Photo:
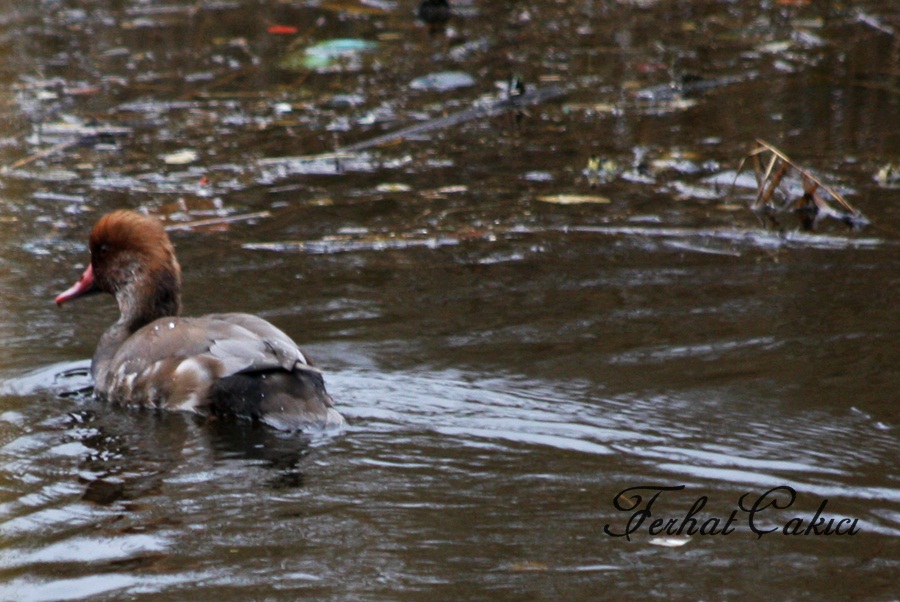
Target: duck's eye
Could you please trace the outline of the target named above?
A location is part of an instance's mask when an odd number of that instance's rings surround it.
[[[98,252],[102,257],[102,255],[106,255],[108,253],[109,249],[108,245],[104,244],[101,244],[98,248]]]

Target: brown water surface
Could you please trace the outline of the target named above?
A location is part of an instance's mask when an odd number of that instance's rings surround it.
[[[347,600],[896,599],[900,569],[900,370],[900,191],[876,174],[900,160],[900,16],[895,2],[459,1],[446,36],[431,36],[415,19],[413,1],[5,1],[0,12],[0,442],[0,600]],[[254,219],[171,231],[184,269],[187,312],[248,311],[264,316],[293,335],[316,360],[350,426],[341,434],[308,438],[255,426],[111,407],[77,391],[90,384],[83,372],[100,332],[117,316],[112,300],[96,297],[57,309],[51,301],[86,265],[86,233],[99,215],[121,206],[165,216],[169,225],[268,211]],[[740,184],[727,198],[735,170],[757,137],[769,141],[840,190],[874,225],[854,233],[834,223],[808,234],[791,222],[768,230],[745,208],[755,191]],[[512,74],[533,88],[560,86],[566,94],[513,115],[474,120],[359,153],[303,159],[504,97]],[[719,532],[734,511],[733,532],[684,538],[649,532],[653,519],[684,519],[704,499],[694,518]],[[660,493],[643,524],[620,492],[635,486],[684,487]],[[582,171],[593,154],[614,164],[594,188]],[[304,54],[304,48],[343,39],[340,59]],[[856,534],[816,534],[807,526],[819,515]],[[422,89],[421,77],[440,73],[445,89]]]

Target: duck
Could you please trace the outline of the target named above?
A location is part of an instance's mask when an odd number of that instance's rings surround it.
[[[213,418],[222,417],[245,418],[287,431],[307,431],[340,428],[346,423],[326,390],[323,375],[287,334],[263,318],[245,313],[218,313],[195,317],[181,317],[181,270],[173,245],[161,221],[151,216],[128,210],[117,210],[102,216],[92,228],[89,240],[90,262],[77,282],[54,299],[58,306],[95,293],[111,293],[118,305],[120,318],[102,333],[90,364],[95,396],[115,404],[195,413]]]

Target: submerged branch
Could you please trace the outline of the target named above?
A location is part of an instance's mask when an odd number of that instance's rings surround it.
[[[352,144],[337,148],[333,152],[310,155],[265,158],[258,161],[262,165],[273,165],[300,162],[310,162],[328,160],[338,161],[350,158],[361,151],[410,138],[428,132],[462,124],[471,121],[493,117],[512,111],[516,111],[528,106],[538,104],[566,94],[561,86],[549,86],[520,94],[513,95],[483,106],[478,106],[443,117],[434,119]]]
[[[563,95],[563,89],[558,86],[549,86],[509,97],[484,106],[475,107],[440,118],[431,120],[340,148],[336,152],[356,152],[404,139],[427,132],[462,124],[474,120],[493,117],[509,111],[544,102]]]

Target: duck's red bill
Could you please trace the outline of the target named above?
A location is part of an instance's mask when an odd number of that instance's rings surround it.
[[[79,280],[71,287],[54,298],[57,305],[61,305],[66,302],[79,297],[95,292],[99,292],[95,285],[92,266],[90,263]]]

